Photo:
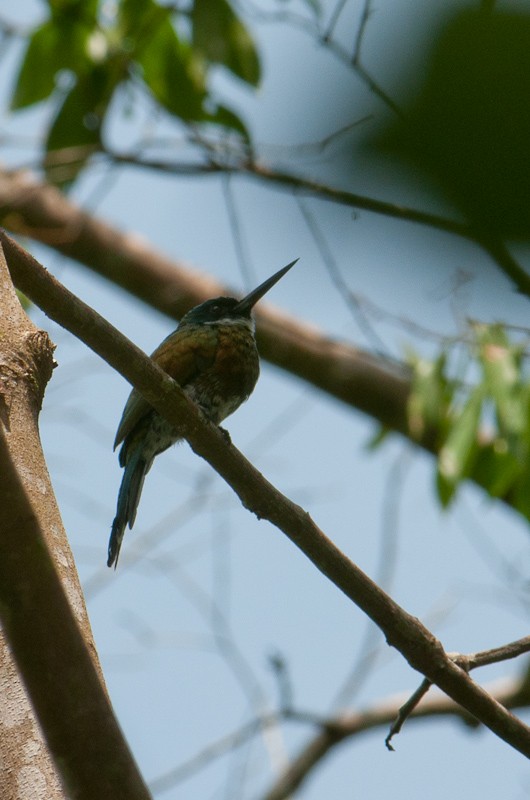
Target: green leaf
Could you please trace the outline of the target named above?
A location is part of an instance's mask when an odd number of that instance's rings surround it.
[[[149,40],[137,56],[137,61],[141,65],[145,82],[157,100],[172,114],[184,120],[201,120],[204,116],[202,104],[205,96],[204,69],[202,63],[187,43],[180,41],[167,15],[156,25]]]
[[[521,347],[510,343],[505,331],[499,324],[491,326],[481,326],[476,329],[479,345],[479,360],[483,370],[485,386],[494,403],[498,421],[501,432],[508,436],[519,437],[528,425],[528,393],[522,381],[521,368]]]
[[[98,0],[48,0],[48,4],[53,15],[64,14],[68,14],[72,17],[83,17],[86,19],[90,16],[94,21],[96,17],[98,4]]]
[[[443,430],[453,392],[453,386],[446,376],[446,357],[444,352],[433,362],[411,355],[409,359],[413,370],[413,377],[412,386],[407,405],[408,421],[410,432],[415,438],[420,439],[431,427]]]
[[[508,448],[506,440],[498,439],[489,446],[480,450],[471,475],[475,481],[485,488],[491,497],[504,497],[522,473],[523,468],[520,462]]]
[[[149,23],[154,16],[162,11],[164,17],[168,15],[168,10],[160,7],[152,0],[121,0],[118,7],[118,11],[120,23],[120,31],[122,36],[131,36],[140,37],[146,23]]]
[[[67,69],[79,74],[88,67],[90,62],[87,52],[87,41],[92,29],[85,24],[73,24],[67,20],[52,20],[46,22],[34,31],[29,41],[20,67],[10,105],[13,110],[23,108],[48,98],[55,89],[55,79],[58,72]]]
[[[249,31],[236,15],[227,0],[195,0],[192,13],[193,35],[193,45],[203,54],[207,61],[221,64],[244,81],[256,87],[260,80],[260,66],[258,54]]]
[[[365,445],[366,451],[375,451],[383,443],[387,440],[389,436],[392,432],[388,427],[382,426],[378,426],[375,432],[368,440]]]
[[[46,143],[47,159],[46,163],[48,179],[57,184],[64,185],[73,181],[89,157],[101,142],[101,130],[116,83],[116,78],[107,64],[95,66],[87,73],[80,77],[74,87],[69,91],[50,128]],[[64,154],[52,152],[65,150]],[[72,152],[67,151],[74,148]]]
[[[528,519],[530,519],[530,468],[527,461],[525,469],[516,485],[514,495],[514,504],[518,511],[524,515]]]
[[[441,506],[445,509],[449,506],[455,494],[457,486],[453,481],[449,481],[443,477],[439,471],[436,472],[436,489]]]
[[[438,492],[442,505],[446,506],[451,500],[460,482],[469,475],[478,452],[478,430],[484,397],[484,391],[482,386],[478,386],[470,394],[463,408],[452,424],[447,437],[439,453],[438,464]]]
[[[232,129],[241,135],[248,145],[250,142],[250,137],[247,128],[239,117],[229,109],[221,105],[219,105],[214,113],[206,113],[204,116],[204,121]]]

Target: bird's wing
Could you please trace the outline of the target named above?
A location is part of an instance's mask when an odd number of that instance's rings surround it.
[[[151,355],[152,359],[165,371],[184,388],[189,383],[198,375],[214,363],[215,359],[217,340],[215,329],[210,328],[203,331],[192,328],[182,328],[173,332],[161,343]],[[126,403],[116,435],[114,449],[131,433],[143,417],[150,412],[151,407],[138,391],[133,389]]]

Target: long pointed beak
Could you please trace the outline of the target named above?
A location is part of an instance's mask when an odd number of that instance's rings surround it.
[[[251,310],[254,305],[293,267],[299,259],[296,259],[281,269],[251,292],[239,302],[234,310],[243,314]]]

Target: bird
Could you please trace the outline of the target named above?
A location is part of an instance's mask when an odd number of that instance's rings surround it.
[[[178,326],[152,353],[151,358],[176,381],[209,421],[218,425],[238,408],[252,393],[259,377],[259,358],[255,338],[255,325],[251,313],[256,303],[297,263],[297,259],[281,269],[240,300],[232,297],[216,297],[194,307],[183,316]],[[118,494],[116,514],[112,524],[108,548],[107,566],[116,568],[126,527],[133,528],[145,478],[157,456],[183,437],[179,431],[154,410],[138,391],[133,389],[125,405],[114,442],[114,450],[120,445],[119,464],[124,470]]]

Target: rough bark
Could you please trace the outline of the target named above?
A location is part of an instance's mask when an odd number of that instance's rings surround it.
[[[24,312],[14,292],[4,261],[0,266],[0,421],[9,451],[16,465],[27,493],[38,513],[49,536],[49,546],[53,549],[55,561],[69,592],[75,613],[95,657],[95,651],[83,599],[59,513],[50,490],[49,478],[40,445],[37,422],[44,387],[51,374],[53,359],[53,347],[45,335],[35,328]],[[24,686],[21,681],[6,639],[2,632],[0,636],[0,751],[2,797],[10,800],[40,797],[57,800],[65,796]]]
[[[126,795],[108,791],[90,795],[79,791],[75,780],[68,780],[65,775],[72,765],[65,753],[71,743],[64,724],[69,716],[68,702],[76,703],[80,695],[92,690],[93,694],[84,702],[78,701],[78,718],[69,721],[72,729],[88,728],[91,715],[92,697],[97,692],[117,738],[121,738],[108,701],[77,573],[51,485],[39,438],[38,417],[44,390],[53,368],[53,347],[46,333],[35,328],[24,312],[15,292],[0,248],[0,461],[2,465],[2,479],[0,483],[0,619],[4,628],[0,637],[0,792],[2,800],[62,800],[66,798],[148,797],[147,791]],[[77,766],[83,763],[84,751],[78,747]],[[112,762],[115,754],[111,749],[105,760]],[[82,668],[76,673],[78,660]]]

